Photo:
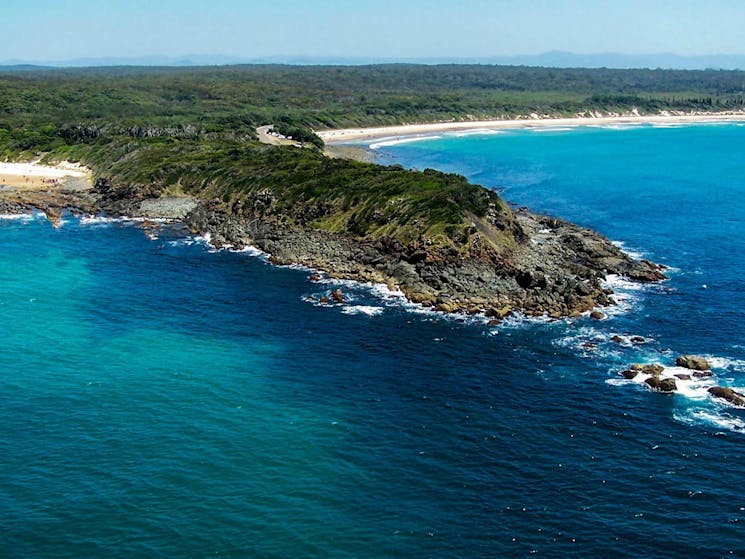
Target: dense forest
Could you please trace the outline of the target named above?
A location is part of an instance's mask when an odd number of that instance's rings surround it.
[[[329,161],[318,149],[322,144],[312,130],[336,127],[508,117],[531,114],[570,115],[589,110],[656,113],[662,110],[711,111],[742,109],[745,96],[745,72],[527,68],[523,67],[391,65],[344,67],[270,65],[192,68],[0,69],[0,159],[68,159],[88,164],[111,195],[159,196],[164,190],[219,198],[231,209],[249,206],[268,193],[280,202],[272,207],[284,219],[309,221],[314,227],[364,236],[392,236],[408,243],[417,232],[429,232],[446,245],[467,234],[466,213],[481,215],[499,201],[458,177],[436,173],[420,173],[347,161]],[[256,142],[255,127],[269,123],[306,142],[307,148],[271,147]]]
[[[320,129],[356,125],[373,125],[523,115],[532,113],[569,115],[588,110],[616,111],[636,108],[641,112],[653,113],[662,110],[721,110],[741,108],[745,102],[745,71],[719,71],[568,69],[466,65],[390,65],[338,67],[271,65],[193,68],[107,68],[0,71],[0,126],[18,128],[26,126],[115,125],[124,128],[142,126],[172,126],[208,132],[248,128],[270,122],[283,122]]]

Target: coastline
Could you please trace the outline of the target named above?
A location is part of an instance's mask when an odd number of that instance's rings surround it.
[[[658,124],[666,125],[715,123],[722,122],[745,122],[745,111],[738,112],[646,115],[633,114],[605,116],[579,116],[567,118],[557,118],[535,115],[514,119],[442,122],[423,124],[412,124],[364,128],[335,129],[316,131],[317,135],[328,145],[342,144],[352,142],[362,142],[387,138],[393,139],[424,134],[478,130],[523,129],[550,127],[565,127]]]
[[[483,314],[495,322],[515,313],[529,316],[572,317],[616,303],[603,282],[610,273],[644,283],[665,280],[663,268],[649,261],[633,259],[601,235],[561,219],[534,214],[524,209],[509,210],[494,192],[482,190],[489,203],[482,216],[469,211],[462,217],[470,223],[465,252],[414,241],[404,244],[390,237],[358,237],[353,234],[325,231],[308,222],[289,224],[280,216],[267,213],[262,206],[250,206],[248,211],[232,208],[216,198],[207,200],[184,196],[153,196],[147,186],[122,184],[100,179],[85,190],[71,189],[56,183],[40,188],[4,188],[0,193],[0,209],[7,213],[19,213],[32,207],[43,211],[54,226],[61,225],[63,212],[114,217],[162,218],[181,221],[194,233],[210,233],[214,246],[253,247],[269,254],[273,264],[300,265],[325,272],[332,278],[386,284],[390,289],[402,292],[409,301],[438,311],[468,315]]]

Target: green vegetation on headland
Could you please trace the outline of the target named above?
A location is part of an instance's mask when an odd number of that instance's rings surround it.
[[[230,209],[251,207],[258,211],[256,195],[271,193],[272,207],[263,209],[278,218],[312,224],[316,228],[372,237],[391,236],[404,243],[426,239],[436,244],[461,246],[468,241],[468,214],[483,216],[489,205],[503,206],[497,197],[469,184],[461,177],[432,172],[421,173],[324,158],[313,146],[323,145],[311,129],[346,126],[507,117],[531,113],[569,115],[588,110],[656,112],[662,110],[719,110],[743,108],[745,72],[555,69],[521,67],[382,65],[365,67],[259,66],[212,68],[112,68],[0,72],[0,157],[7,159],[43,157],[82,161],[121,196],[158,196],[163,190],[176,188],[199,197],[219,197]],[[272,122],[279,132],[306,143],[308,149],[269,147],[256,143],[255,127]]]
[[[513,117],[535,113],[563,116],[589,111],[729,110],[742,108],[745,73],[538,69],[517,67],[388,65],[363,67],[309,67],[257,66],[189,69],[123,68],[0,72],[0,159],[78,160],[93,170],[96,182],[95,195],[81,194],[79,208],[125,214],[152,206],[152,198],[188,194],[201,202],[184,218],[193,229],[214,232],[215,242],[258,245],[279,262],[299,262],[346,278],[387,282],[402,289],[410,299],[448,311],[486,312],[501,318],[516,308],[532,314],[571,315],[611,302],[600,281],[606,273],[617,273],[648,282],[663,278],[655,264],[633,261],[601,236],[565,222],[510,209],[495,192],[468,183],[464,177],[431,170],[415,171],[326,157],[313,130],[336,127]],[[303,143],[302,147],[261,144],[255,129],[270,124],[280,133]],[[53,215],[75,203],[73,194],[56,199],[53,192],[31,201]]]

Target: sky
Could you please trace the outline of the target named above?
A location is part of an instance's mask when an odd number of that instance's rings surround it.
[[[278,56],[412,58],[452,57],[459,58],[536,54],[555,50],[582,53],[617,52],[631,54],[668,52],[683,55],[722,54],[745,54],[745,0],[313,0],[0,0],[0,60],[46,61],[104,57],[181,56],[200,54],[254,58]]]

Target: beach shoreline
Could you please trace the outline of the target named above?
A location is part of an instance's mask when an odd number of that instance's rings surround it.
[[[27,190],[35,190],[57,188],[83,190],[92,186],[92,172],[84,166],[69,162],[61,162],[54,165],[44,165],[35,160],[31,162],[0,162],[0,185],[14,189]]]
[[[442,122],[422,124],[411,124],[377,127],[321,130],[315,132],[326,144],[330,145],[386,139],[396,139],[420,135],[465,131],[543,128],[548,127],[566,127],[655,124],[695,124],[745,121],[745,111],[738,112],[683,114],[639,115],[635,114],[591,117],[583,116],[563,118],[541,117],[532,116],[514,119]]]

